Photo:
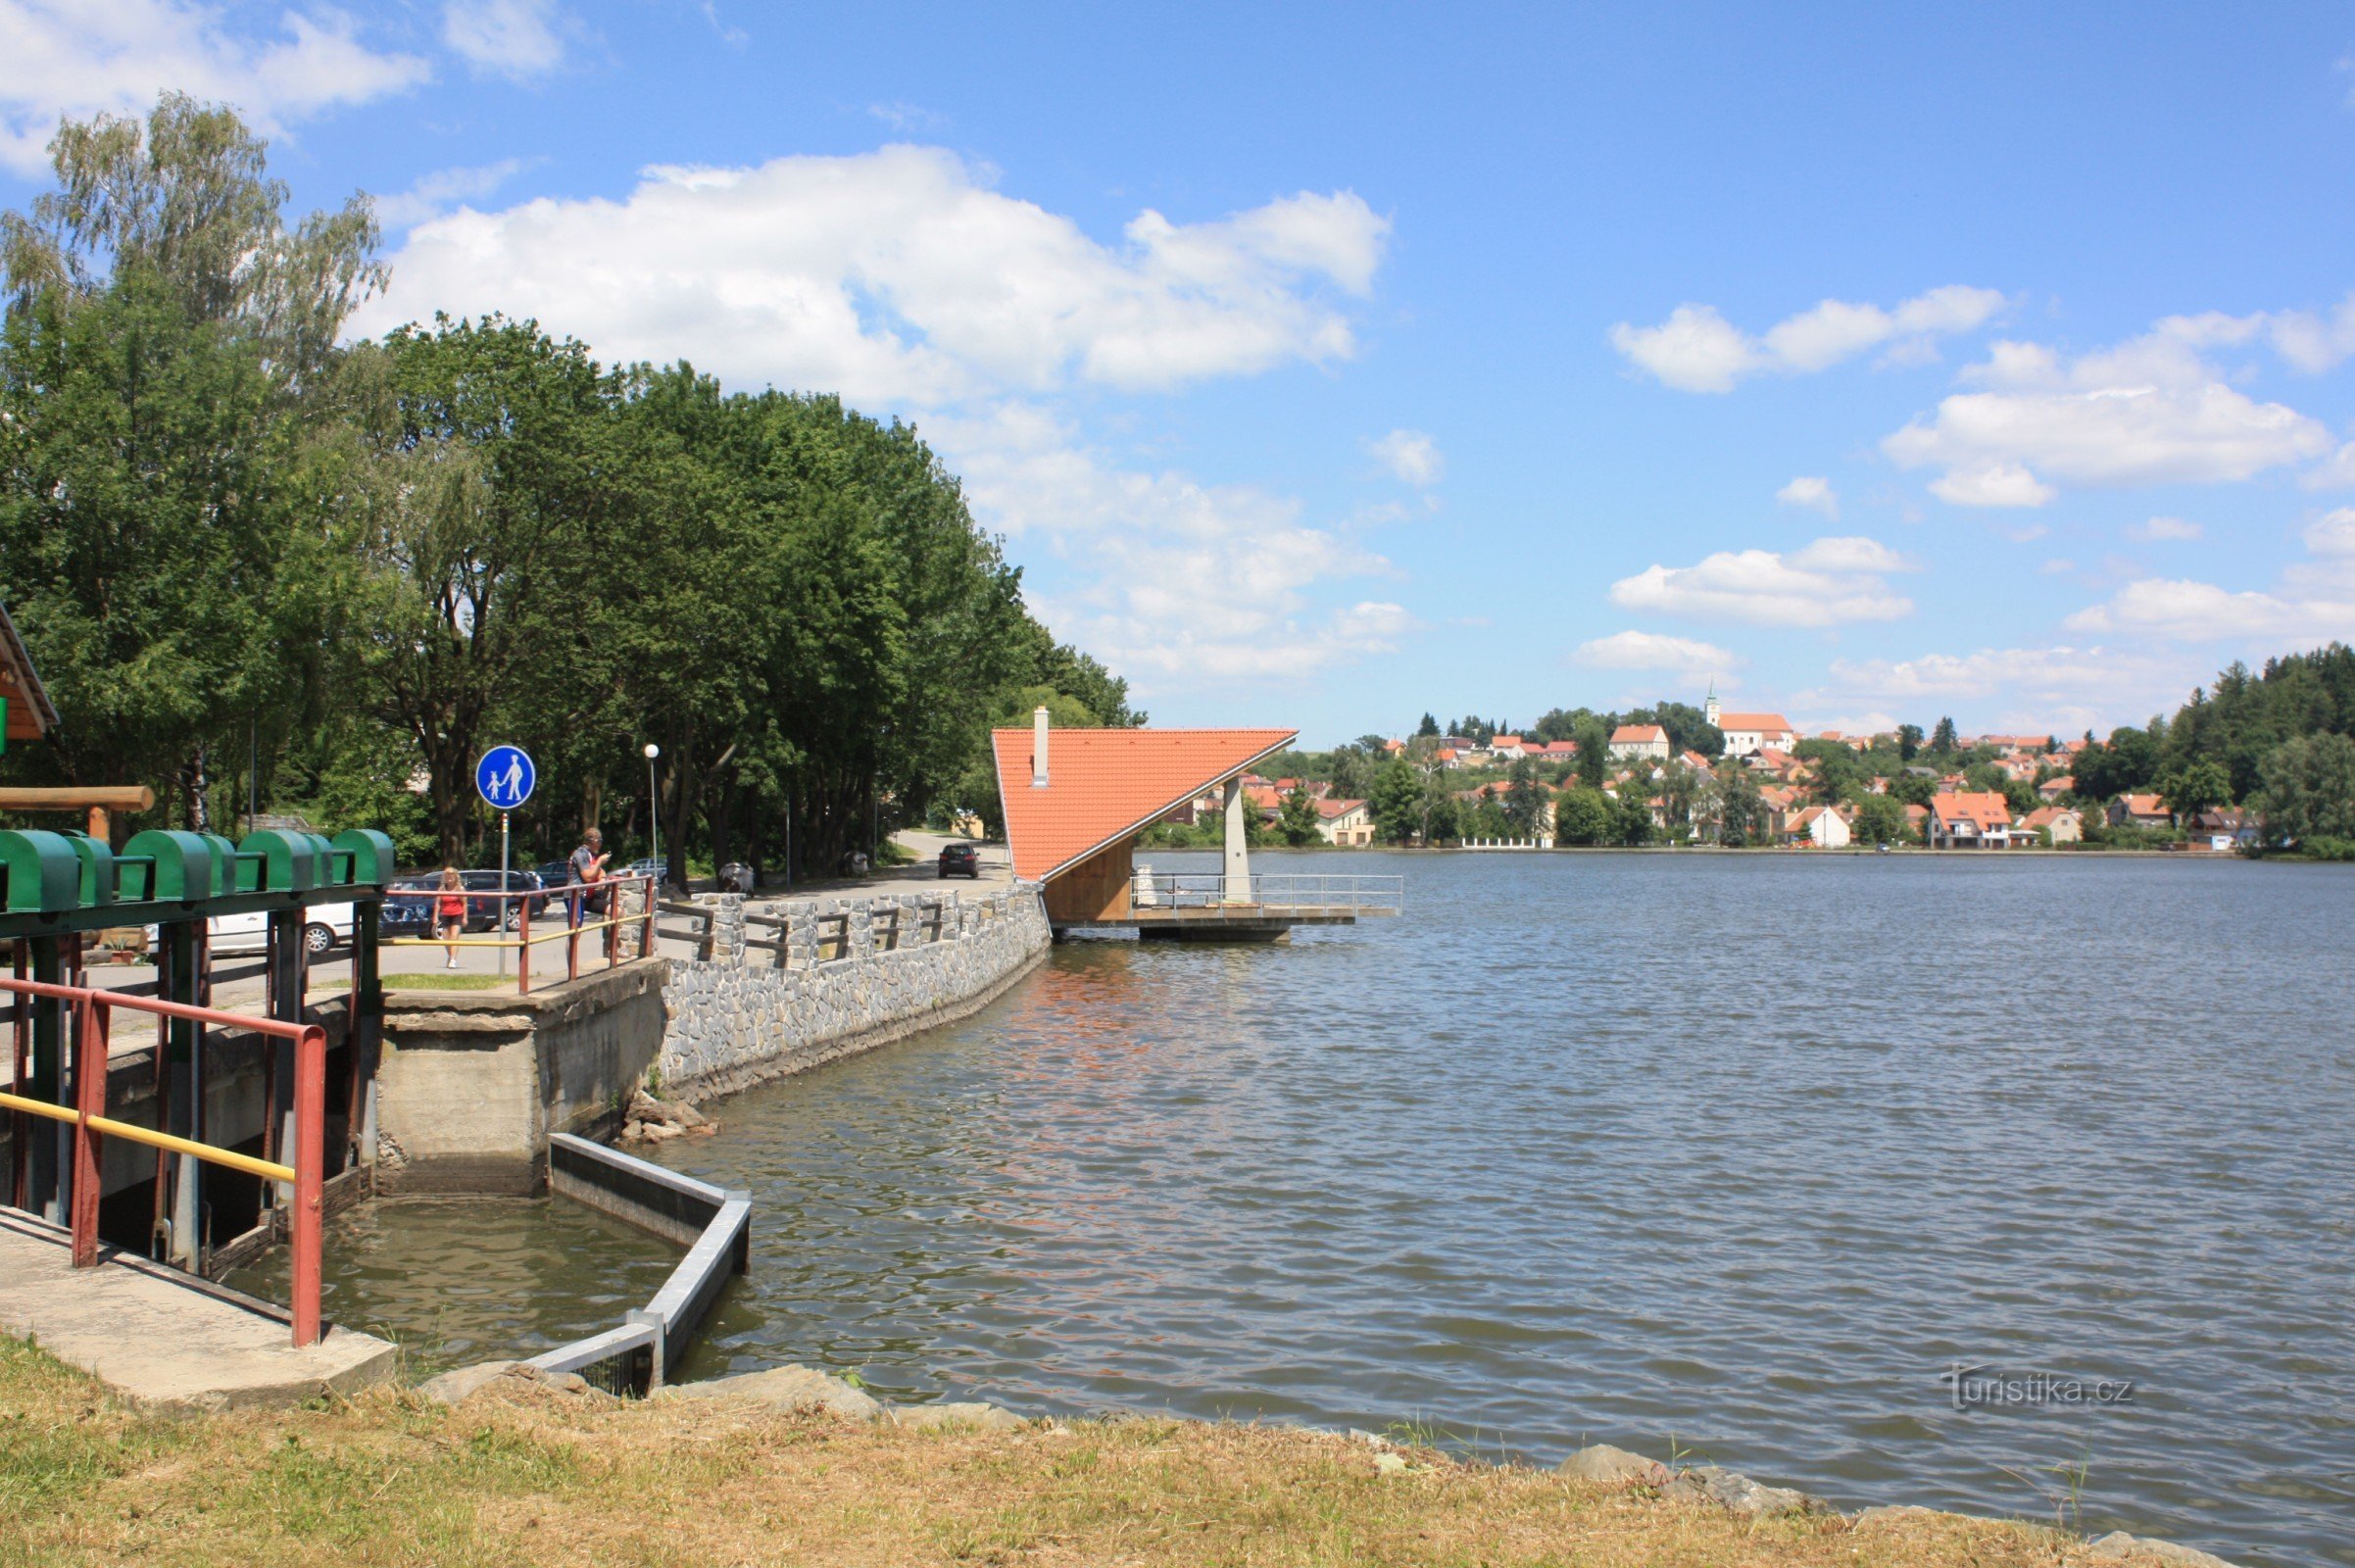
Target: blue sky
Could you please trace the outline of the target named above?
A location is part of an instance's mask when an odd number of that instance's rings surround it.
[[[1316,744],[1473,710],[1525,724],[1547,707],[1721,694],[1816,729],[1954,718],[1966,728],[2073,731],[2144,718],[2229,661],[2355,636],[2354,15],[2327,8],[1997,8],[1925,19],[1904,8],[1633,8],[1583,16],[1320,8],[827,8],[705,4],[198,5],[188,0],[0,0],[0,201],[19,207],[42,185],[42,146],[59,114],[137,109],[168,85],[237,105],[273,136],[273,164],[308,208],[364,188],[383,198],[395,281],[359,323],[371,331],[440,309],[527,315],[613,359],[685,357],[734,385],[823,389],[915,420],[958,471],[1051,624],[1128,675],[1158,722],[1297,724]]]

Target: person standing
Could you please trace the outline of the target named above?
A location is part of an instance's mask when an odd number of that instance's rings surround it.
[[[446,968],[453,971],[459,968],[457,942],[463,936],[466,911],[466,901],[463,881],[456,867],[444,865],[435,892],[435,934],[445,943]]]
[[[610,853],[603,850],[601,831],[593,826],[585,831],[582,841],[569,858],[568,864],[571,882],[578,888],[587,887],[593,890],[585,894],[575,891],[569,894],[570,923],[575,929],[581,924],[583,911],[602,916],[606,893],[595,885],[604,881]]]

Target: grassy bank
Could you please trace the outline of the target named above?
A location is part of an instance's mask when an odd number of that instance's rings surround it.
[[[0,1340],[0,1564],[387,1565],[1070,1563],[1749,1565],[2056,1565],[2085,1558],[2073,1539],[2033,1527],[1921,1513],[1852,1522],[1836,1516],[1741,1520],[1709,1504],[1408,1451],[1408,1469],[1384,1475],[1363,1444],[1299,1429],[1135,1420],[1002,1433],[930,1433],[698,1400],[631,1404],[521,1387],[448,1409],[407,1393],[382,1392],[302,1410],[173,1421],[143,1416],[111,1400],[97,1384],[17,1342]]]

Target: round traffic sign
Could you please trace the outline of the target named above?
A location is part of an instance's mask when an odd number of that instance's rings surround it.
[[[503,810],[516,809],[530,797],[536,781],[536,771],[531,759],[519,748],[510,745],[499,745],[486,752],[477,764],[475,780],[479,794],[493,808]]]

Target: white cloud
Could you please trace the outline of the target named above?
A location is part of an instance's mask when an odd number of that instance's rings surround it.
[[[388,232],[397,232],[441,215],[454,206],[489,195],[537,161],[512,157],[490,165],[447,169],[423,174],[406,190],[376,199],[378,220]]]
[[[1971,725],[1989,725],[2017,732],[2072,734],[2138,718],[2179,702],[2206,673],[2199,662],[2182,657],[2091,646],[1994,648],[1962,655],[1929,654],[1907,661],[1833,661],[1825,689],[1800,694],[1793,705],[1803,709],[1863,702],[1882,704],[1922,723],[1933,710],[1960,709],[1983,715]]]
[[[524,80],[549,74],[562,62],[564,51],[560,15],[552,0],[446,0],[443,10],[442,37],[447,45],[479,72]]]
[[[1748,337],[1708,305],[1680,304],[1659,326],[1642,328],[1623,321],[1610,328],[1609,341],[1627,360],[1671,387],[1693,392],[1727,392],[1743,376],[1762,372],[1804,373],[1823,369],[1878,346],[1890,345],[1901,359],[1919,360],[1938,337],[1973,330],[2003,309],[2004,296],[1992,290],[1948,284],[1889,309],[1829,299],[1773,326],[1758,338]]]
[[[2064,487],[2125,487],[2166,483],[2240,481],[2274,467],[2314,462],[2331,455],[2334,443],[2322,423],[2279,402],[2256,402],[2208,357],[2269,335],[2279,348],[2285,341],[2271,317],[2208,314],[2165,318],[2140,336],[2071,359],[2042,344],[2003,341],[1992,344],[1985,362],[1963,369],[1958,379],[1987,390],[1957,393],[1883,441],[1884,452],[1901,467],[1935,466],[1945,470],[1930,488],[1955,505],[2039,507]]]
[[[1790,555],[1762,550],[1715,553],[1692,567],[1655,565],[1613,584],[1609,597],[1624,608],[1703,619],[1726,619],[1765,625],[1821,627],[1860,621],[1899,619],[1913,612],[1912,601],[1893,591],[1885,574],[1913,568],[1901,556],[1868,537],[1827,537]]]
[[[2195,541],[2203,537],[2203,528],[2198,524],[2180,517],[2157,515],[2128,529],[2129,536],[2146,542],[2179,541]]]
[[[901,101],[869,103],[866,111],[869,116],[903,134],[917,133],[935,133],[949,126],[951,122],[948,116],[920,106]]]
[[[1838,494],[1828,479],[1820,476],[1796,476],[1776,492],[1776,499],[1784,505],[1814,509],[1834,520],[1839,518],[1840,507]]]
[[[2302,533],[2313,559],[2287,567],[2272,590],[2234,590],[2197,580],[2149,577],[2130,581],[2107,600],[2073,614],[2065,623],[2073,630],[2197,642],[2262,640],[2272,644],[2355,638],[2355,509],[2340,508],[2309,523]]]
[[[1930,483],[1933,495],[1953,505],[1971,507],[2025,508],[2042,506],[2054,498],[2058,491],[2036,479],[2029,470],[2016,465],[1992,463],[1966,469],[1952,470]]]
[[[1742,662],[1728,650],[1706,642],[1636,630],[1628,630],[1581,644],[1571,656],[1574,662],[1588,668],[1644,671],[1668,671],[1692,680],[1713,676],[1739,666]]]
[[[1330,584],[1392,572],[1388,561],[1359,547],[1345,528],[1305,524],[1300,502],[1250,485],[1207,485],[1180,472],[1125,469],[1087,446],[1069,425],[1036,405],[1006,402],[970,416],[936,416],[925,423],[925,434],[958,470],[976,514],[990,527],[1033,541],[1088,579],[1066,591],[1033,600],[1056,632],[1137,678],[1141,693],[1178,685],[1300,678],[1393,647],[1419,623],[1394,602],[1333,596]]]
[[[46,147],[62,117],[83,118],[99,112],[143,116],[168,89],[235,106],[254,127],[269,133],[338,105],[363,103],[411,88],[429,76],[427,62],[412,55],[377,51],[359,40],[357,22],[338,11],[283,12],[276,38],[237,38],[223,8],[182,0],[0,0],[0,164],[35,175],[49,168]]]
[[[2321,423],[2281,404],[2260,404],[2222,382],[2197,387],[2115,386],[2093,391],[1956,394],[1942,401],[1931,421],[1916,420],[1884,440],[1884,451],[1902,467],[1937,466],[1947,470],[1932,489],[1943,499],[1969,506],[2035,506],[2053,498],[2052,480],[2073,486],[2107,487],[2246,479],[2268,468],[2329,454],[2332,444]]]
[[[1445,475],[1445,458],[1430,435],[1420,431],[1397,428],[1378,440],[1367,443],[1368,451],[1396,477],[1418,488],[1426,488],[1436,483]]]
[[[1352,357],[1357,345],[1349,317],[1335,297],[1367,293],[1391,227],[1352,193],[1300,194],[1219,220],[1180,225],[1149,210],[1129,223],[1121,246],[1101,245],[1069,219],[990,189],[982,171],[944,149],[896,146],[857,157],[787,157],[749,169],[653,169],[622,201],[542,199],[497,213],[461,212],[418,226],[393,261],[393,283],[354,323],[368,334],[442,309],[461,316],[501,309],[593,343],[608,360],[691,358],[731,382],[835,389],[855,401],[930,404],[1086,381],[1122,389],[1170,389],[1208,378],[1252,373],[1291,361],[1325,364]]]

